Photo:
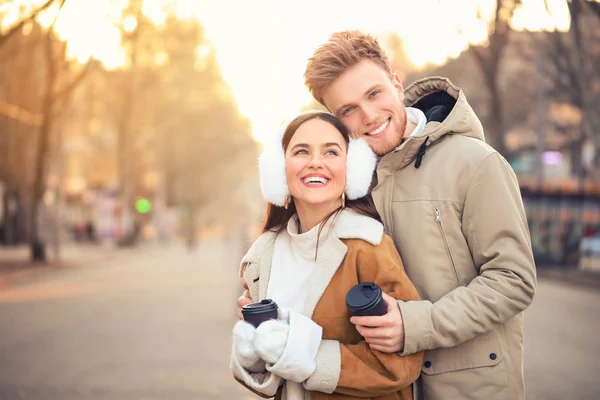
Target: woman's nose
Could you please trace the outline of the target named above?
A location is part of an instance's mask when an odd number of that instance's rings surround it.
[[[319,168],[323,166],[323,162],[322,158],[320,154],[316,154],[312,156],[309,163],[309,167],[315,168]]]

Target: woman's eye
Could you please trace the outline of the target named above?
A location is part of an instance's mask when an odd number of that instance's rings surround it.
[[[325,153],[328,155],[330,155],[337,156],[338,154],[339,153],[335,150],[329,150]]]
[[[298,150],[293,154],[296,155],[304,155],[308,154],[307,150],[301,149],[302,150]]]

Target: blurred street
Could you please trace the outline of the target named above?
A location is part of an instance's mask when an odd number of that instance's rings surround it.
[[[213,241],[203,243],[193,253],[176,246],[167,248],[151,245],[136,250],[116,251],[108,258],[82,268],[61,268],[33,276],[0,290],[0,318],[3,338],[0,342],[0,400],[24,399],[43,400],[98,399],[257,399],[232,380],[228,365],[231,328],[236,318],[234,301],[240,290],[236,274],[240,245]],[[541,279],[536,299],[526,315],[526,372],[528,399],[596,399],[600,397],[600,385],[596,377],[600,367],[597,351],[600,346],[600,291]]]
[[[600,291],[555,281],[551,281],[540,278],[535,299],[525,315],[525,372],[527,399],[536,400],[556,400],[554,399],[592,400],[600,398],[600,384],[598,377],[600,366],[599,350],[600,346],[600,337],[597,332],[600,327]]]
[[[231,246],[216,242],[203,244],[192,254],[182,247],[161,248],[155,247],[118,252],[104,262],[81,268],[61,268],[30,277],[31,283],[22,283],[0,290],[0,318],[2,329],[0,344],[0,400],[19,399],[59,400],[82,399],[238,399],[251,398],[242,387],[233,380],[229,371],[230,331],[236,317],[235,300],[239,291],[239,282],[236,278],[239,255],[231,251]]]

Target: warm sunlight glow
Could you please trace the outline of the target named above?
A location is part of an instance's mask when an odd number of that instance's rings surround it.
[[[131,15],[124,17],[123,26],[123,28],[125,32],[130,33],[132,32],[136,29],[137,25],[137,21],[135,17]]]
[[[515,29],[521,30],[525,29],[532,30],[552,30],[556,27],[561,30],[568,30],[570,22],[568,11],[568,7],[566,1],[560,0],[547,0],[548,6],[550,13],[547,11],[543,1],[526,1],[521,9],[517,10],[513,19],[512,24]]]
[[[165,22],[167,17],[167,14],[159,2],[153,1],[146,1],[142,3],[142,10],[143,14],[149,18],[152,22],[158,26],[162,26]]]
[[[457,57],[469,43],[485,43],[488,27],[478,16],[485,19],[492,15],[495,2],[490,0],[371,0],[367,6],[364,0],[327,1],[319,0],[290,1],[268,0],[254,1],[234,0],[144,0],[141,11],[156,24],[163,24],[169,12],[182,19],[197,18],[203,25],[224,77],[230,86],[241,113],[250,119],[255,137],[260,140],[274,131],[281,120],[300,109],[312,100],[303,83],[304,67],[313,50],[333,32],[346,29],[359,29],[373,34],[383,39],[391,32],[402,37],[411,61],[417,66],[433,63],[441,64],[449,57]],[[68,0],[56,24],[57,33],[68,41],[68,55],[82,62],[92,57],[102,61],[107,68],[117,68],[126,64],[125,54],[120,45],[120,35],[117,25],[127,0]],[[514,29],[566,29],[569,23],[566,2],[562,0],[549,0],[550,15],[546,10],[543,0],[524,0],[524,7],[516,13],[513,22]],[[0,7],[3,28],[12,25],[20,18],[16,5],[42,4],[43,0],[11,2]],[[52,23],[57,9],[49,9],[38,18],[45,27]],[[198,50],[198,67],[202,66],[201,58],[209,55],[212,49],[205,47]],[[135,29],[135,19],[124,21],[125,29]]]

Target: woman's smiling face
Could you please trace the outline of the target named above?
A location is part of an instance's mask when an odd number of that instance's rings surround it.
[[[303,207],[313,205],[323,206],[330,203],[332,211],[340,206],[340,200],[346,185],[346,167],[347,145],[342,134],[329,122],[316,118],[307,121],[300,125],[292,137],[285,152],[286,166],[286,179],[290,193],[297,207]]]

